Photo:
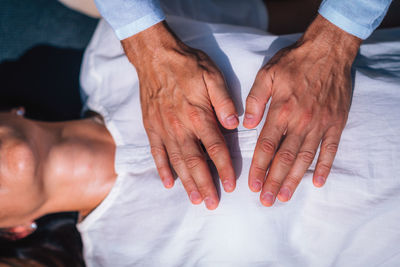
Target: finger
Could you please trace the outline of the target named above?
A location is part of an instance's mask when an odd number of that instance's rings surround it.
[[[318,131],[314,131],[307,136],[303,144],[300,149],[295,162],[289,173],[285,179],[279,191],[278,195],[278,199],[284,202],[290,200],[298,185],[309,167],[313,161],[314,158],[321,139],[321,134],[318,133]]]
[[[154,133],[150,131],[147,131],[148,136],[151,148],[151,152],[157,168],[157,170],[164,186],[167,188],[169,188],[173,187],[174,183],[174,178],[169,164],[168,155],[166,151],[163,143],[160,137]]]
[[[247,128],[253,128],[257,126],[261,120],[265,110],[266,105],[271,95],[272,87],[272,79],[268,69],[262,68],[258,73],[249,94],[246,99],[246,104],[245,115],[243,125]]]
[[[282,136],[286,130],[286,122],[279,118],[279,113],[271,109],[267,116],[267,119],[265,124],[258,139],[252,161],[249,174],[249,185],[250,189],[254,192],[259,192],[264,182],[266,173],[269,165],[279,145]]]
[[[197,187],[195,182],[190,174],[189,170],[186,167],[181,150],[175,140],[169,140],[165,142],[169,158],[171,164],[178,175],[187,193],[190,200],[193,204],[200,204],[203,199]]]
[[[234,129],[238,126],[239,122],[237,112],[233,101],[228,92],[226,84],[224,79],[220,71],[216,69],[214,72],[205,72],[205,81],[210,99],[212,105],[214,109],[220,123],[227,129]]]
[[[324,185],[329,174],[337,151],[340,139],[341,134],[341,130],[340,130],[335,127],[331,127],[325,134],[322,140],[320,151],[315,171],[314,170],[313,182],[316,187],[321,187]]]
[[[277,195],[281,187],[281,185],[284,180],[295,162],[298,152],[304,139],[304,137],[294,134],[290,134],[289,130],[287,135],[276,154],[274,158],[269,171],[260,196],[261,203],[265,206],[271,206],[274,202]]]
[[[235,189],[236,183],[235,173],[231,159],[229,151],[227,147],[224,139],[213,116],[210,116],[209,120],[205,120],[201,123],[195,123],[195,127],[199,137],[205,147],[208,154],[216,167],[224,189],[227,192],[231,192]]]
[[[192,138],[188,136],[186,136],[179,145],[180,145],[184,162],[185,162],[186,167],[193,178],[200,193],[204,200],[206,207],[211,210],[217,208],[219,200],[213,180],[208,166],[204,157],[200,146],[198,142]]]

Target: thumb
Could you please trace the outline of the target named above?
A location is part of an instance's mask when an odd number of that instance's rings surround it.
[[[254,83],[246,99],[246,103],[245,114],[243,125],[247,128],[253,128],[257,126],[261,120],[265,110],[266,105],[271,95],[272,89],[272,77],[269,69],[264,67],[259,71],[257,75]]]
[[[228,92],[226,84],[224,79],[221,73],[217,70],[212,76],[205,79],[206,84],[211,103],[216,113],[218,119],[222,126],[228,129],[234,129],[238,126],[239,122],[237,112],[233,101]]]

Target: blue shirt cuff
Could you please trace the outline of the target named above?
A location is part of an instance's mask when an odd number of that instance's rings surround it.
[[[165,16],[161,9],[157,10],[155,10],[154,13],[149,14],[126,25],[122,27],[115,29],[115,33],[119,40],[122,40],[134,35],[164,20],[165,20]]]
[[[373,31],[374,29],[355,23],[353,20],[346,17],[329,5],[324,2],[320,7],[318,12],[322,16],[329,21],[335,25],[348,33],[353,35],[361,39],[365,39],[369,37],[369,36]]]

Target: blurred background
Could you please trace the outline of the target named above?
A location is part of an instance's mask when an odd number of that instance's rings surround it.
[[[0,105],[3,109],[8,107],[25,106],[28,117],[44,120],[65,120],[79,118],[81,106],[79,91],[79,71],[83,52],[90,39],[98,20],[79,13],[72,10],[55,0],[0,0],[0,90],[1,94]]]

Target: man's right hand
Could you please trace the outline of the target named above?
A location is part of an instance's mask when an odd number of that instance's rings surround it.
[[[218,205],[219,200],[213,180],[201,147],[202,142],[217,169],[225,191],[230,192],[234,190],[236,183],[236,179],[229,152],[219,128],[217,120],[227,129],[235,129],[238,124],[238,119],[234,104],[227,91],[225,81],[221,73],[216,66],[204,52],[188,47],[175,36],[165,22],[161,22],[144,31],[122,41],[125,52],[131,62],[136,68],[140,83],[140,92],[143,121],[150,143],[153,156],[160,176],[164,186],[168,188],[172,187],[174,182],[171,165],[179,176],[193,204],[199,204],[204,200],[208,209],[215,209]]]

